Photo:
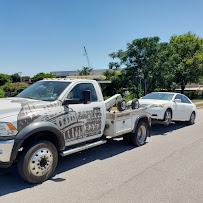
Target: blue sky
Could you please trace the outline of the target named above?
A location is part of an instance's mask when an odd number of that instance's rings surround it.
[[[108,56],[109,53],[126,48],[126,44],[137,38],[159,36],[162,42],[168,42],[170,37],[174,34],[178,35],[191,31],[201,37],[203,37],[203,0],[111,0],[28,0],[0,0],[0,73],[11,74],[22,71],[22,75],[28,75],[32,76],[40,72],[62,71],[82,69],[83,66],[88,66],[84,53],[83,46],[86,46],[91,65],[95,69],[103,69],[108,68],[108,63],[113,60]]]

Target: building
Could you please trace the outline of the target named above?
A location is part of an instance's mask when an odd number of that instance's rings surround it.
[[[189,84],[185,86],[184,92],[185,94],[191,92],[192,92],[197,95],[199,96],[197,97],[203,97],[203,85],[201,84]],[[179,88],[177,89],[176,90],[176,91],[181,92],[181,89]]]
[[[77,76],[79,75],[79,71],[77,70],[75,71],[55,71],[51,72],[52,75],[57,77],[58,78],[65,78],[67,76]],[[110,70],[108,69],[100,69],[96,70],[92,70],[90,74],[91,75],[102,75],[106,70]]]

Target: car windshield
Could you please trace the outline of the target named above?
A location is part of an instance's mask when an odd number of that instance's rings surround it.
[[[158,93],[152,93],[148,94],[141,98],[142,99],[147,99],[162,100],[168,100],[169,101],[173,98],[174,94],[168,93],[160,93],[156,92]]]
[[[52,81],[40,81],[32,85],[16,96],[22,98],[27,98],[39,100],[46,101],[52,101],[56,100],[59,96],[65,89],[70,83],[70,82]]]

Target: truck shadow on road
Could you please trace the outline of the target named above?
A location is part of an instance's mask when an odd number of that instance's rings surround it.
[[[57,168],[53,176],[49,181],[57,182],[61,182],[67,179],[60,178],[59,174],[73,169],[83,165],[87,164],[96,160],[103,160],[112,157],[130,150],[136,150],[136,148],[132,146],[128,145],[123,142],[122,138],[118,138],[114,140],[110,138],[107,143],[103,145],[92,148],[75,154],[70,155],[66,157],[59,157],[59,160]],[[22,180],[18,174],[16,164],[11,167],[6,169],[0,169],[0,197],[10,193],[14,193],[22,190],[27,189],[34,187],[37,187],[45,183],[37,184],[39,185],[30,184]],[[179,122],[170,126],[152,125],[152,136],[165,135],[169,132],[186,127],[187,125],[184,123]],[[57,174],[57,178],[55,177]]]
[[[114,140],[110,139],[109,139],[107,143],[103,145],[99,146],[74,154],[64,157],[59,157],[59,160],[57,168],[53,176],[49,181],[51,180],[57,184],[57,182],[65,181],[66,180],[59,177],[60,178],[55,178],[54,176],[59,174],[73,169],[83,165],[87,164],[96,160],[103,160],[117,155],[126,151],[132,150],[136,150],[136,148],[132,146],[128,145],[123,142],[122,138],[118,138]],[[22,180],[17,171],[17,167],[18,166],[14,165],[9,168],[5,169],[0,169],[0,197],[10,193],[14,193],[22,190],[27,189],[34,187],[37,187],[45,183],[37,184],[39,185],[34,184],[30,184]]]

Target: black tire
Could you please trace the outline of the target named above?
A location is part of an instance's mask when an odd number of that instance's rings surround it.
[[[167,126],[171,124],[172,120],[172,113],[170,109],[167,109],[164,116],[164,125],[165,125]]]
[[[139,122],[136,128],[136,131],[129,136],[130,140],[130,144],[131,144],[138,147],[144,145],[145,142],[147,138],[148,132],[148,130],[147,123],[143,121]]]
[[[188,122],[189,125],[193,125],[195,122],[195,113],[193,111],[190,117],[190,120]]]
[[[21,177],[26,181],[30,183],[38,183],[42,182],[46,180],[52,175],[56,168],[58,161],[58,153],[56,148],[55,145],[50,142],[46,140],[40,140],[36,142],[34,142],[28,147],[24,149],[19,159],[17,167],[18,167],[18,171]]]
[[[120,99],[117,104],[117,109],[120,111],[124,111],[126,108],[126,101],[124,99]]]
[[[130,134],[127,134],[123,135],[123,140],[125,144],[130,144],[130,137],[129,139]]]
[[[139,107],[139,103],[138,99],[133,99],[131,105],[133,110],[134,109],[138,109]]]

